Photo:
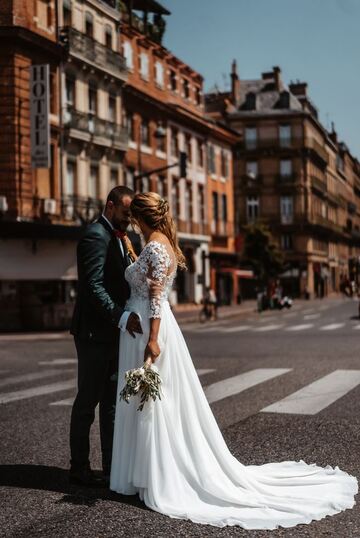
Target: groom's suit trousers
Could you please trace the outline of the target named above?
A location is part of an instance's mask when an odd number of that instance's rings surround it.
[[[96,407],[99,403],[99,412],[100,430],[103,470],[108,472],[111,465],[113,434],[114,408],[116,401],[117,382],[111,378],[118,368],[118,342],[108,343],[95,342],[91,340],[75,337],[75,342],[78,358],[78,393],[75,400],[72,411],[70,431],[71,463],[72,470],[80,470],[89,467],[89,459],[90,445],[89,441],[90,429],[94,421]]]

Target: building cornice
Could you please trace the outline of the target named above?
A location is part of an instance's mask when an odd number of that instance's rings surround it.
[[[11,43],[11,47],[20,50],[27,50],[27,48],[32,47],[38,52],[42,53],[46,53],[50,55],[59,62],[66,56],[64,49],[61,45],[34,32],[26,28],[15,26],[0,26],[0,41],[2,49],[6,48],[7,45]]]

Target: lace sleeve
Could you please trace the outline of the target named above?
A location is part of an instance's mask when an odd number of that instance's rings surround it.
[[[166,295],[166,287],[168,272],[171,263],[171,259],[164,244],[156,242],[150,242],[145,248],[142,254],[141,267],[142,271],[146,274],[149,292],[150,309],[149,316],[151,318],[161,318],[161,305],[163,300]]]

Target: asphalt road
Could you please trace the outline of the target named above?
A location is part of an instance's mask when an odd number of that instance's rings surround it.
[[[184,333],[201,380],[228,445],[235,456],[245,464],[261,464],[271,461],[302,459],[309,463],[336,466],[360,478],[360,360],[358,356],[358,344],[360,337],[360,321],[357,317],[357,303],[351,300],[331,299],[322,301],[298,302],[291,311],[256,313],[202,326],[196,323],[184,325]],[[136,498],[123,497],[104,490],[89,490],[68,485],[67,478],[70,404],[75,392],[76,358],[72,340],[63,334],[0,336],[0,536],[19,538],[38,537],[80,538],[151,537],[183,536],[190,537],[313,537],[360,538],[360,512],[359,507],[308,525],[274,531],[246,531],[235,527],[221,529],[171,519],[150,511]],[[100,468],[98,433],[96,423],[92,432],[92,460],[94,468]]]

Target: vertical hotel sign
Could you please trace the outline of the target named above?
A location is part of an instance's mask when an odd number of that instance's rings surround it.
[[[31,164],[32,168],[50,168],[50,135],[49,112],[49,64],[42,65],[32,65],[30,68],[30,109],[31,131]]]

